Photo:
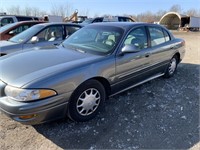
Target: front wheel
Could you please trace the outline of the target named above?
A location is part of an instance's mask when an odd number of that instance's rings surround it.
[[[178,59],[176,55],[170,60],[170,62],[168,66],[164,75],[164,77],[169,78],[173,76],[177,68],[178,63]]]
[[[87,121],[95,117],[102,107],[103,104],[105,100],[106,94],[105,90],[102,84],[99,82],[95,80],[89,80],[79,86],[74,92],[69,102],[68,109],[68,115],[72,120],[80,122]]]

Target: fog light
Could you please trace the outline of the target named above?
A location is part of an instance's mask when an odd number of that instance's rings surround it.
[[[31,115],[19,116],[19,118],[25,120],[25,119],[29,119],[33,118],[37,116],[36,114],[33,114]]]

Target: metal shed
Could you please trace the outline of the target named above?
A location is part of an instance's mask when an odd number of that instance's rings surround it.
[[[184,25],[188,23],[190,18],[189,16],[180,14],[176,12],[169,12],[167,13],[161,18],[159,23],[162,25],[163,25],[169,29],[177,29],[181,27],[182,27],[186,26]]]

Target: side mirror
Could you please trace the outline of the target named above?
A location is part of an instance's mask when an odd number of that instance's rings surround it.
[[[15,33],[15,31],[13,30],[8,33],[10,35],[14,35]]]
[[[39,40],[40,39],[36,36],[33,36],[30,41],[30,43],[34,44],[38,42]]]
[[[132,44],[128,44],[127,46],[126,44],[123,48],[122,47],[121,54],[130,53],[135,53],[140,51],[140,49],[136,47],[136,46]]]

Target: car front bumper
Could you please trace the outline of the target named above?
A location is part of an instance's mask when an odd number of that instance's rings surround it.
[[[51,121],[54,120],[65,117],[67,113],[67,108],[68,100],[71,94],[71,93],[72,92],[60,95],[59,95],[45,99],[29,102],[20,102],[16,101],[11,98],[5,96],[0,98],[0,110],[8,116],[14,120],[19,122],[23,124],[33,125]]]

